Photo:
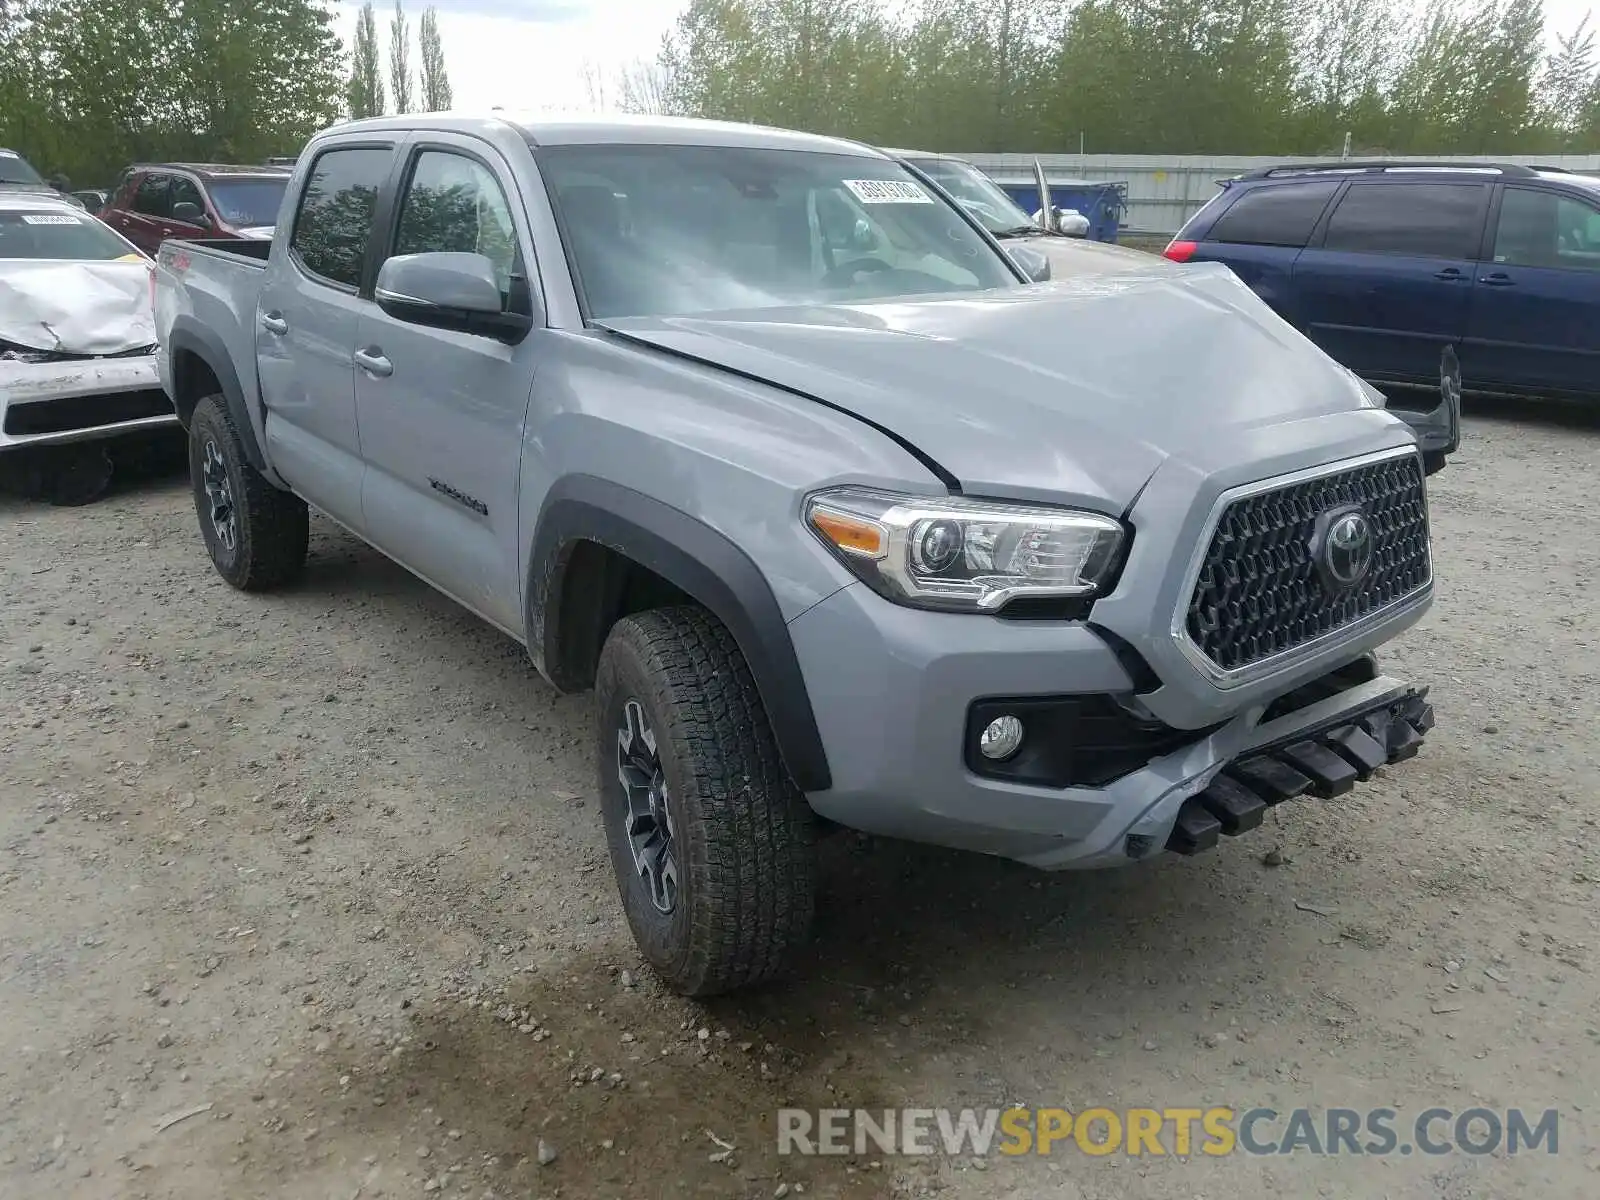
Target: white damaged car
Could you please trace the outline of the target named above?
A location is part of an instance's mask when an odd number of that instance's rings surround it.
[[[64,198],[44,193],[0,192],[0,464],[10,476],[25,479],[24,489],[59,503],[85,503],[103,493],[112,476],[111,439],[177,423],[174,408],[161,388],[156,369],[149,259],[113,230]]]

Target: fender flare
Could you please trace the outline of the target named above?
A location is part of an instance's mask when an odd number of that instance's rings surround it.
[[[193,412],[193,404],[185,404],[179,399],[187,395],[187,371],[181,365],[189,354],[202,360],[217,379],[226,404],[251,466],[272,478],[272,474],[259,445],[232,357],[219,336],[199,323],[179,317],[166,337],[165,348],[171,368],[171,397],[186,430]]]
[[[586,688],[591,682],[570,667],[571,656],[563,653],[563,638],[583,636],[563,628],[563,600],[575,547],[593,542],[648,569],[706,608],[729,630],[749,666],[787,770],[803,792],[819,792],[831,788],[831,774],[799,661],[775,595],[758,566],[726,536],[688,514],[627,487],[589,475],[571,475],[556,481],[542,503],[533,540],[525,599],[528,643],[552,683],[564,691]]]

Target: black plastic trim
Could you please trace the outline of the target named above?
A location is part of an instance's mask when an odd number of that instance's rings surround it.
[[[526,597],[528,646],[536,649],[553,684],[567,691],[590,686],[562,645],[569,633],[562,623],[563,597],[574,549],[589,542],[614,552],[651,571],[706,608],[729,629],[748,663],[790,776],[804,792],[818,792],[831,788],[831,775],[802,672],[783,615],[769,584],[755,563],[727,537],[688,514],[624,486],[592,476],[572,474],[556,482],[542,504],[531,552]]]
[[[193,355],[206,364],[217,380],[248,459],[256,470],[265,473],[270,469],[258,445],[242,389],[231,357],[219,335],[197,322],[180,315],[169,332],[162,352],[168,355],[172,399],[181,422],[187,430],[194,406],[181,402],[187,391],[188,374],[184,364],[185,355]]]
[[[1224,769],[1205,790],[1187,799],[1180,808],[1165,848],[1189,856],[1215,844],[1218,833],[1233,836],[1258,826],[1266,808],[1307,793],[1323,798],[1339,797],[1370,777],[1380,766],[1414,757],[1434,722],[1433,708],[1426,700],[1426,687],[1366,709],[1343,713],[1327,721],[1295,732],[1283,741],[1252,749]]]

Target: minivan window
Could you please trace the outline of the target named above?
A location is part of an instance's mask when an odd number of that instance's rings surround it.
[[[1475,183],[1376,183],[1354,182],[1330,216],[1325,242],[1327,250],[1426,258],[1473,259],[1478,254],[1490,185]]]
[[[354,289],[359,286],[365,253],[372,229],[377,195],[389,171],[393,152],[387,147],[354,147],[321,152],[313,164],[299,202],[290,244],[292,253],[307,271],[337,285]]]
[[[1304,247],[1323,211],[1340,186],[1338,180],[1266,186],[1244,192],[1218,219],[1208,236],[1208,240],[1226,243],[1299,248]]]
[[[1549,191],[1507,186],[1501,204],[1494,249],[1494,262],[1524,266],[1600,270],[1600,208],[1583,200]]]
[[[875,156],[764,148],[607,144],[541,147],[537,154],[591,318],[678,315],[728,309],[878,301],[912,295],[947,294],[1013,286],[1018,282],[1002,255],[941,196],[934,195],[897,163]]]

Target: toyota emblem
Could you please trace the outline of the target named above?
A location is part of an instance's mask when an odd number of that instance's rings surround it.
[[[1313,560],[1326,586],[1333,592],[1343,592],[1356,586],[1367,576],[1372,564],[1376,550],[1374,532],[1369,518],[1359,507],[1343,507],[1323,514],[1311,547]]]

